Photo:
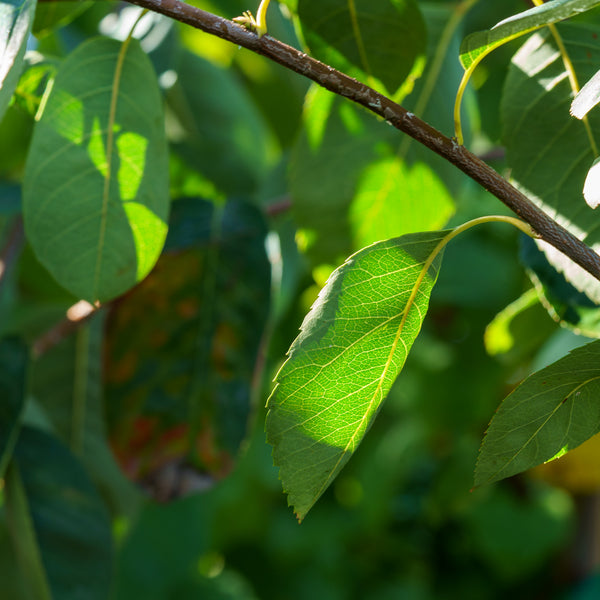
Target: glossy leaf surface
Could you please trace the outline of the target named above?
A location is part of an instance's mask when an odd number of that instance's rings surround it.
[[[557,46],[548,32],[538,32],[531,37],[514,56],[506,82],[502,102],[503,136],[507,150],[507,157],[513,181],[552,217],[593,248],[600,248],[600,225],[596,215],[583,198],[584,183],[600,140],[600,114],[589,113],[589,133],[584,123],[573,118],[569,114],[572,92],[568,74]],[[559,32],[579,80],[585,81],[595,73],[600,57],[600,48],[597,43],[600,25],[594,23],[562,24]],[[557,250],[542,242],[538,243],[553,267],[563,274],[569,282],[595,302],[600,301],[600,284]]]
[[[427,311],[430,293],[436,279],[440,261],[438,254],[428,271],[426,263],[444,235],[444,231],[409,235],[373,245],[358,252],[332,274],[302,325],[301,332],[290,348],[288,358],[276,377],[276,386],[268,402],[267,439],[274,447],[274,462],[280,469],[280,478],[298,517],[302,519],[346,463],[361,441],[391,386],[402,367]]]
[[[36,5],[36,0],[5,0],[0,2],[0,119],[1,121],[18,81],[29,34],[32,26]]]
[[[298,0],[298,13],[304,37],[311,53],[322,61],[364,81],[373,83],[373,79],[380,81],[393,94],[410,73],[416,60],[424,56],[426,48],[426,28],[417,4],[414,0],[393,0],[375,3],[371,0],[349,0],[343,3],[336,0]]]
[[[503,402],[491,422],[483,442],[476,470],[475,481],[478,485],[495,481],[523,471],[559,456],[576,447],[600,431],[600,406],[597,401],[600,390],[600,342],[595,342],[574,350],[564,358],[530,376],[513,391]]]
[[[60,283],[75,295],[90,301],[105,301],[121,294],[143,278],[153,266],[162,248],[166,234],[169,204],[168,185],[168,166],[161,97],[152,65],[135,40],[125,45],[106,39],[92,39],[70,54],[59,69],[43,115],[36,126],[28,158],[24,182],[24,217],[27,236],[38,258]]]
[[[507,42],[547,25],[567,19],[600,5],[599,0],[551,0],[540,5],[501,21],[488,31],[476,32],[466,37],[461,46],[460,53],[460,59],[465,69],[499,46]]]

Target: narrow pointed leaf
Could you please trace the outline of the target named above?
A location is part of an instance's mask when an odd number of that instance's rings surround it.
[[[16,441],[20,423],[19,423],[24,404],[25,394],[26,369],[28,360],[28,351],[24,343],[16,339],[5,339],[0,342],[0,469],[0,478],[2,478]]]
[[[440,231],[408,235],[372,245],[355,254],[333,273],[302,325],[301,332],[290,348],[288,359],[276,377],[276,386],[269,400],[266,428],[268,440],[274,447],[273,454],[275,464],[280,467],[280,478],[299,519],[303,517],[341,470],[361,441],[405,361],[427,311],[430,294],[438,273],[440,258],[439,253],[427,271],[427,262],[445,233]]]
[[[84,43],[68,57],[59,69],[41,120],[36,125],[26,168],[23,194],[25,227],[28,238],[38,258],[61,284],[75,295],[90,301],[105,301],[120,295],[144,277],[155,263],[164,243],[169,202],[168,191],[168,161],[161,99],[155,72],[148,58],[135,40],[122,44],[113,40],[98,38]]]
[[[2,119],[18,81],[29,34],[31,30],[37,0],[5,0],[0,2],[0,120]]]
[[[461,46],[459,58],[464,68],[468,69],[475,62],[480,60],[496,48],[505,43],[547,25],[567,19],[600,5],[600,0],[552,0],[506,19],[495,25],[491,30],[474,33],[466,37]]]
[[[425,55],[426,47],[426,28],[417,3],[413,0],[388,0],[380,2],[369,0],[350,0],[344,3],[337,0],[298,0],[298,14],[306,42],[311,52],[318,58],[364,81],[377,79],[393,94],[410,73],[417,59]]]
[[[600,431],[600,405],[597,400],[600,392],[600,342],[594,342],[574,350],[567,356],[527,378],[503,401],[491,422],[483,442],[475,474],[475,484],[480,485],[505,478],[555,458],[576,447]]]

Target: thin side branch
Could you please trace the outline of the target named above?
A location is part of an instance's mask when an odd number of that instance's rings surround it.
[[[179,21],[257,53],[313,81],[336,94],[347,98],[361,105],[384,119],[392,125],[443,157],[495,196],[532,227],[541,239],[552,245],[600,281],[600,256],[589,247],[557,223],[492,168],[453,139],[449,138],[399,105],[380,93],[337,70],[267,35],[260,38],[240,25],[177,0],[129,0],[129,2]]]

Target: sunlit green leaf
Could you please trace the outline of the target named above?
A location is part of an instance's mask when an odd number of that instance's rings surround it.
[[[168,166],[161,98],[152,65],[135,40],[125,45],[106,39],[93,39],[79,46],[60,67],[42,117],[36,126],[28,158],[24,183],[24,217],[27,236],[39,259],[60,283],[75,295],[91,301],[105,301],[121,294],[143,278],[153,266],[161,250],[166,235],[168,207]]]
[[[0,478],[2,478],[16,441],[20,424],[20,419],[25,399],[25,392],[26,370],[28,359],[28,351],[26,346],[20,341],[16,339],[3,339],[0,343]]]
[[[6,483],[5,496],[9,527],[24,579],[36,587],[35,597],[41,600],[51,599],[47,589],[51,589],[51,597],[63,600],[77,600],[84,597],[93,600],[106,600],[110,589],[112,552],[111,529],[108,515],[95,489],[81,466],[61,443],[47,434],[33,428],[23,428],[15,451],[15,463],[11,465]]]
[[[1,120],[9,103],[18,81],[36,6],[36,0],[2,0],[0,4],[0,120]]]
[[[361,176],[350,211],[350,219],[354,234],[355,247],[363,247],[374,242],[413,232],[435,230],[446,225],[454,210],[453,200],[434,171],[426,163],[417,163],[409,167],[394,157],[370,164]]]
[[[600,342],[594,342],[574,350],[567,356],[527,378],[503,401],[491,422],[483,442],[474,479],[477,485],[493,482],[510,476],[557,457],[576,447],[600,431],[600,405],[597,400],[600,389]]]
[[[590,246],[596,248],[600,246],[600,223],[595,212],[586,204],[583,194],[584,182],[596,155],[600,142],[600,113],[592,112],[588,115],[589,131],[584,123],[572,118],[569,113],[572,90],[561,54],[549,32],[538,32],[531,37],[514,56],[509,71],[502,100],[503,134],[512,178],[521,189],[553,218]],[[593,75],[600,60],[600,47],[597,42],[600,25],[588,23],[568,23],[560,26],[560,34],[579,80],[585,80]],[[569,282],[595,302],[600,301],[600,284],[561,253],[540,240],[538,244],[555,269],[564,274]]]
[[[357,253],[332,274],[302,325],[301,332],[290,348],[288,359],[276,376],[276,386],[268,402],[267,431],[268,440],[274,447],[274,462],[280,469],[280,478],[299,519],[303,517],[341,470],[361,441],[397,375],[401,370],[427,311],[430,293],[438,273],[440,254],[427,270],[427,262],[444,236],[444,231],[409,235],[373,245]]]
[[[572,17],[600,5],[599,0],[550,0],[550,1],[508,18],[495,25],[491,30],[473,33],[465,38],[460,48],[460,61],[467,70],[473,63],[503,44],[549,24],[558,22]]]
[[[314,56],[333,66],[366,82],[378,79],[393,94],[410,73],[416,60],[424,56],[426,47],[426,28],[417,4],[414,0],[394,0],[379,2],[368,0],[350,0],[344,3],[337,0],[298,0],[298,14],[306,43]]]

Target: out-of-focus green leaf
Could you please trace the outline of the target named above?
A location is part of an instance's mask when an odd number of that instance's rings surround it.
[[[556,325],[542,305],[535,289],[530,289],[495,316],[486,329],[484,337],[485,346],[488,353],[507,362],[515,362],[522,361],[529,354],[540,346],[556,329]]]
[[[25,389],[26,371],[28,363],[28,348],[18,339],[6,338],[0,341],[0,472],[0,478],[2,477],[12,453],[17,437],[20,425],[20,421],[25,399]]]
[[[218,67],[206,60],[184,51],[176,68],[178,77],[167,96],[168,103],[173,115],[180,123],[171,126],[171,136],[174,148],[192,166],[216,185],[222,191],[229,194],[250,195],[262,181],[271,161],[273,141],[263,119],[245,88],[238,82],[233,72]]]
[[[600,102],[600,71],[597,71],[586,83],[573,100],[570,110],[571,114],[580,120],[595,106]]]
[[[460,49],[460,61],[465,69],[470,68],[474,62],[478,61],[499,46],[507,42],[547,25],[567,19],[600,5],[599,0],[550,0],[550,1],[508,18],[495,25],[491,30],[473,33],[465,38]]]
[[[77,600],[84,597],[93,600],[106,600],[110,589],[112,552],[111,527],[107,512],[83,469],[66,448],[50,435],[25,426],[21,431],[14,455],[15,464],[11,464],[6,482],[5,497],[8,522],[24,579],[36,586],[38,592],[34,596],[40,599],[59,598],[63,600]]]
[[[312,55],[329,64],[357,78],[370,83],[378,79],[392,95],[408,76],[417,60],[424,57],[426,46],[426,28],[416,0],[394,0],[379,2],[368,0],[355,0],[346,3],[335,0],[299,0],[297,9],[302,28],[303,35]]]
[[[374,242],[400,236],[404,234],[438,229],[446,225],[454,210],[454,204],[452,198],[433,170],[426,163],[417,163],[409,167],[396,158],[389,158],[369,165],[360,178],[349,216],[354,233],[353,238],[356,247],[364,247]]]
[[[48,350],[33,362],[30,377],[31,394],[53,427],[56,434],[84,464],[90,477],[102,493],[111,503],[115,511],[126,512],[128,502],[133,500],[132,491],[119,469],[107,444],[102,389],[102,342],[104,319],[102,314],[97,314],[90,321],[79,326],[76,331]]]
[[[168,163],[161,98],[152,65],[135,40],[122,44],[111,40],[97,38],[80,45],[60,67],[41,120],[36,125],[27,163],[23,191],[25,228],[29,240],[40,261],[62,285],[77,296],[90,301],[105,301],[121,294],[146,276],[158,257],[166,235],[169,204],[168,189]]]
[[[597,400],[600,389],[600,342],[594,342],[574,350],[567,356],[530,376],[523,382],[503,401],[491,422],[483,442],[475,474],[475,484],[481,485],[505,478],[560,456],[579,445],[600,431],[600,406]]]
[[[260,213],[249,204],[232,201],[219,208],[196,197],[175,201],[165,253],[147,279],[120,302],[110,316],[107,379],[112,442],[122,465],[131,478],[141,483],[159,498],[167,499],[193,490],[194,476],[199,481],[223,477],[230,472],[240,445],[246,436],[251,409],[251,387],[259,359],[259,350],[269,309],[270,285],[270,267],[265,250],[266,225]],[[182,478],[165,489],[165,477],[174,470]]]
[[[538,32],[531,37],[514,56],[506,82],[502,105],[503,129],[508,161],[513,179],[521,189],[553,218],[594,249],[600,247],[600,225],[595,213],[587,205],[582,195],[585,180],[600,141],[600,114],[589,113],[589,135],[584,124],[568,115],[572,92],[568,76],[559,50],[549,32]],[[600,59],[600,48],[595,40],[600,33],[599,24],[581,23],[568,23],[560,26],[560,34],[579,80],[585,80],[595,72]],[[600,284],[568,258],[544,242],[536,242],[555,269],[562,273],[570,283],[596,303],[600,302]]]
[[[79,0],[76,2],[70,1],[57,1],[40,3],[36,10],[33,28],[33,33],[38,37],[46,34],[59,27],[67,24],[94,3],[89,0]]]
[[[2,0],[0,4],[0,121],[7,108],[19,78],[23,59],[36,8],[36,0]]]
[[[267,439],[274,447],[274,462],[280,469],[280,478],[300,521],[346,463],[364,436],[396,377],[402,368],[427,311],[430,293],[436,279],[441,259],[440,255],[435,256],[433,263],[427,264],[446,232],[431,232],[405,236],[370,246],[350,257],[347,262],[334,272],[302,324],[301,333],[291,346],[288,359],[276,376],[276,386],[268,402]]]

